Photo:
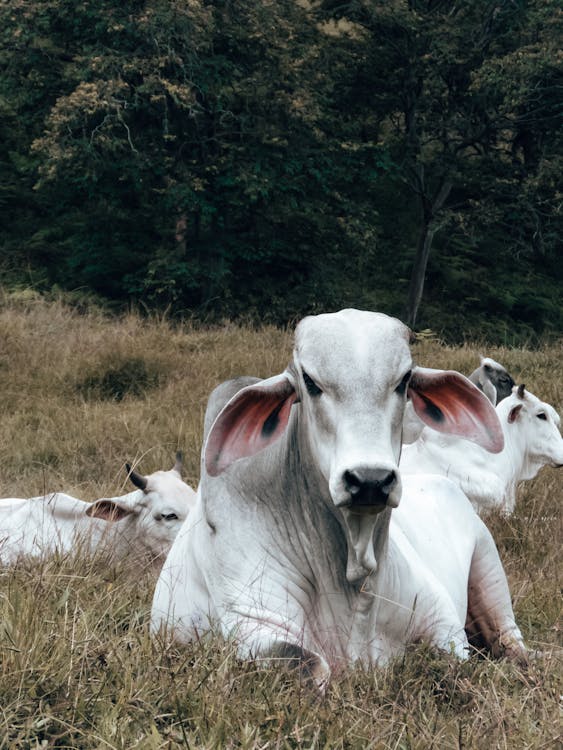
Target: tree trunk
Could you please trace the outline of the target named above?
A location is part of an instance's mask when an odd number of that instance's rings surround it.
[[[443,206],[452,188],[452,183],[445,179],[431,204],[425,204],[425,196],[421,195],[422,207],[422,226],[420,231],[410,280],[405,318],[408,326],[414,327],[423,293],[427,266],[434,236],[437,229],[436,215]]]
[[[182,211],[177,214],[175,225],[175,236],[176,246],[183,258],[186,255],[187,247],[187,233],[188,225],[186,212]]]
[[[413,268],[411,274],[409,286],[406,315],[406,322],[408,326],[414,327],[423,292],[427,265],[435,230],[430,223],[425,222],[420,231]]]

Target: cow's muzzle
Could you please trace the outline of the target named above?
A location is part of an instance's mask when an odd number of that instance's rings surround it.
[[[348,509],[360,513],[370,513],[379,512],[389,505],[393,507],[397,504],[389,499],[398,481],[397,473],[391,469],[358,468],[354,470],[347,470],[343,476],[343,483],[349,496]]]

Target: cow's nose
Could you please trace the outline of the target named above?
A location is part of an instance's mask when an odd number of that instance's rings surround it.
[[[361,468],[353,470],[347,470],[344,474],[344,484],[351,497],[351,506],[369,506],[386,505],[391,492],[397,483],[397,475],[394,470],[384,469]]]

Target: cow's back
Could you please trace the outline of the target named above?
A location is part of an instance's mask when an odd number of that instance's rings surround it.
[[[65,554],[78,550],[89,552],[97,546],[108,526],[103,522],[88,518],[85,514],[88,503],[63,493],[53,493],[48,495],[25,499],[7,498],[0,500],[0,561],[4,564],[12,564],[22,557],[40,557],[54,553]]]

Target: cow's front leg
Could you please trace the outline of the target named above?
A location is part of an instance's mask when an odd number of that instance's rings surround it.
[[[515,621],[506,575],[499,557],[496,545],[484,523],[472,559],[468,585],[468,607],[465,627],[471,644],[477,648],[484,648],[495,658],[503,657],[522,665],[526,665],[528,661],[528,654],[520,631]]]
[[[323,692],[326,687],[331,673],[329,665],[323,654],[306,641],[303,629],[296,625],[295,619],[291,621],[280,619],[279,615],[264,610],[245,617],[238,616],[235,623],[232,618],[228,634],[236,638],[238,655],[242,658],[251,658],[268,666],[276,664],[297,670],[304,681],[315,686]]]

